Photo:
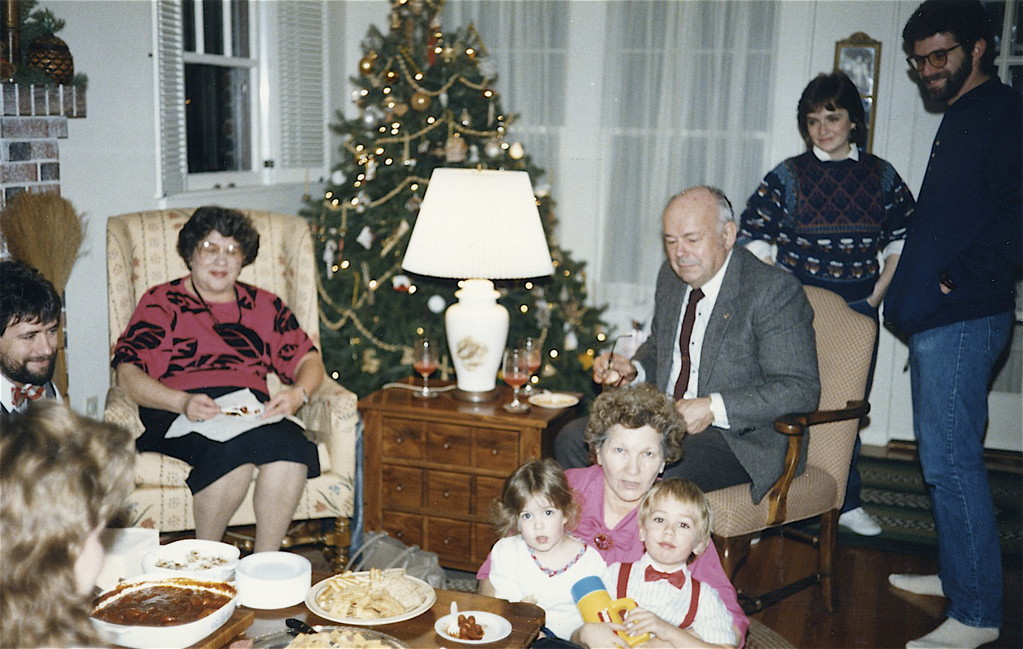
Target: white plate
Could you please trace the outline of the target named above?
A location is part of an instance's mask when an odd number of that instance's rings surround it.
[[[483,611],[459,611],[458,613],[445,615],[435,623],[435,632],[446,640],[466,644],[485,644],[500,640],[510,635],[512,628],[510,621],[498,615]],[[466,640],[450,635],[446,631],[453,618],[457,619],[457,615],[474,616],[477,623],[484,629],[484,637],[479,640]]]
[[[529,403],[536,406],[546,408],[565,408],[573,406],[579,403],[579,398],[571,394],[552,392],[542,392],[532,396],[528,399]]]
[[[413,618],[430,609],[436,601],[436,594],[433,588],[424,581],[417,578],[405,575],[404,579],[412,581],[425,595],[424,601],[418,606],[402,614],[390,617],[366,619],[341,617],[332,614],[318,604],[317,597],[323,589],[327,587],[328,578],[317,583],[310,588],[306,596],[305,602],[310,611],[325,619],[348,625],[361,626],[374,626],[395,623]],[[369,577],[369,572],[358,572],[352,574],[357,577],[364,576],[367,581]]]

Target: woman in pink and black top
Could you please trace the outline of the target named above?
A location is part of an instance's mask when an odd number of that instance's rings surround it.
[[[596,463],[588,467],[566,470],[566,476],[580,507],[580,517],[572,535],[598,550],[607,563],[638,561],[645,551],[639,536],[638,509],[640,501],[657,479],[666,464],[679,459],[686,426],[668,397],[649,384],[641,384],[635,387],[606,391],[594,400],[584,437]],[[712,541],[710,545],[689,567],[694,578],[715,588],[732,616],[741,648],[750,622],[738,604],[736,591],[724,572]],[[480,591],[488,593],[489,560],[479,569],[478,578],[482,581]]]
[[[226,441],[215,441],[196,432],[169,439],[164,435],[181,414],[191,422],[203,422],[222,414],[216,398],[247,387],[262,404],[261,418],[293,415],[319,386],[325,373],[319,353],[282,299],[266,291],[237,281],[241,268],[256,259],[260,237],[244,214],[217,206],[198,208],[179,233],[177,249],[191,271],[190,275],[150,289],[141,299],[114,351],[117,385],[139,404],[145,431],[136,442],[137,450],[158,452],[181,459],[193,467],[186,481],[193,495],[197,539],[220,540],[232,515],[242,502],[258,466],[254,499],[256,522],[255,551],[278,550],[307,479],[320,473],[316,446],[307,440],[300,425],[286,419],[252,428]],[[288,387],[269,398],[266,377],[275,372]]]

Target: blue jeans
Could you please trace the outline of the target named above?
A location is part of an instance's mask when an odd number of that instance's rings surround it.
[[[994,365],[1009,340],[1012,324],[1012,311],[987,317],[955,323],[913,334],[909,342],[914,427],[924,479],[931,498],[939,546],[939,575],[945,595],[951,600],[946,614],[969,627],[1000,627],[1002,622],[1002,568],[997,524],[983,454],[983,442],[987,420],[987,393]]]

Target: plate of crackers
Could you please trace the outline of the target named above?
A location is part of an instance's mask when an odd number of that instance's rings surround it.
[[[374,569],[362,572],[348,572],[330,577],[312,586],[306,595],[306,604],[310,611],[323,618],[344,624],[359,626],[373,626],[393,623],[411,619],[430,609],[436,600],[435,590],[424,581],[406,574],[404,569],[398,568],[384,570]]]
[[[380,649],[409,649],[410,645],[394,637],[372,629],[343,626],[314,626],[317,633],[292,635],[290,631],[280,631],[253,638],[252,649],[276,649],[335,648]]]

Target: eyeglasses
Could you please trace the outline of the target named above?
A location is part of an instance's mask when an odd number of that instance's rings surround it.
[[[239,260],[244,257],[245,252],[240,244],[229,244],[226,246],[222,246],[207,240],[203,240],[199,245],[197,249],[198,254],[205,259],[213,259],[223,253],[229,258],[233,260]]]
[[[913,69],[919,71],[921,70],[925,61],[935,68],[942,68],[946,65],[948,58],[948,53],[957,48],[961,47],[961,43],[947,49],[937,49],[924,56],[909,56],[906,60]]]

